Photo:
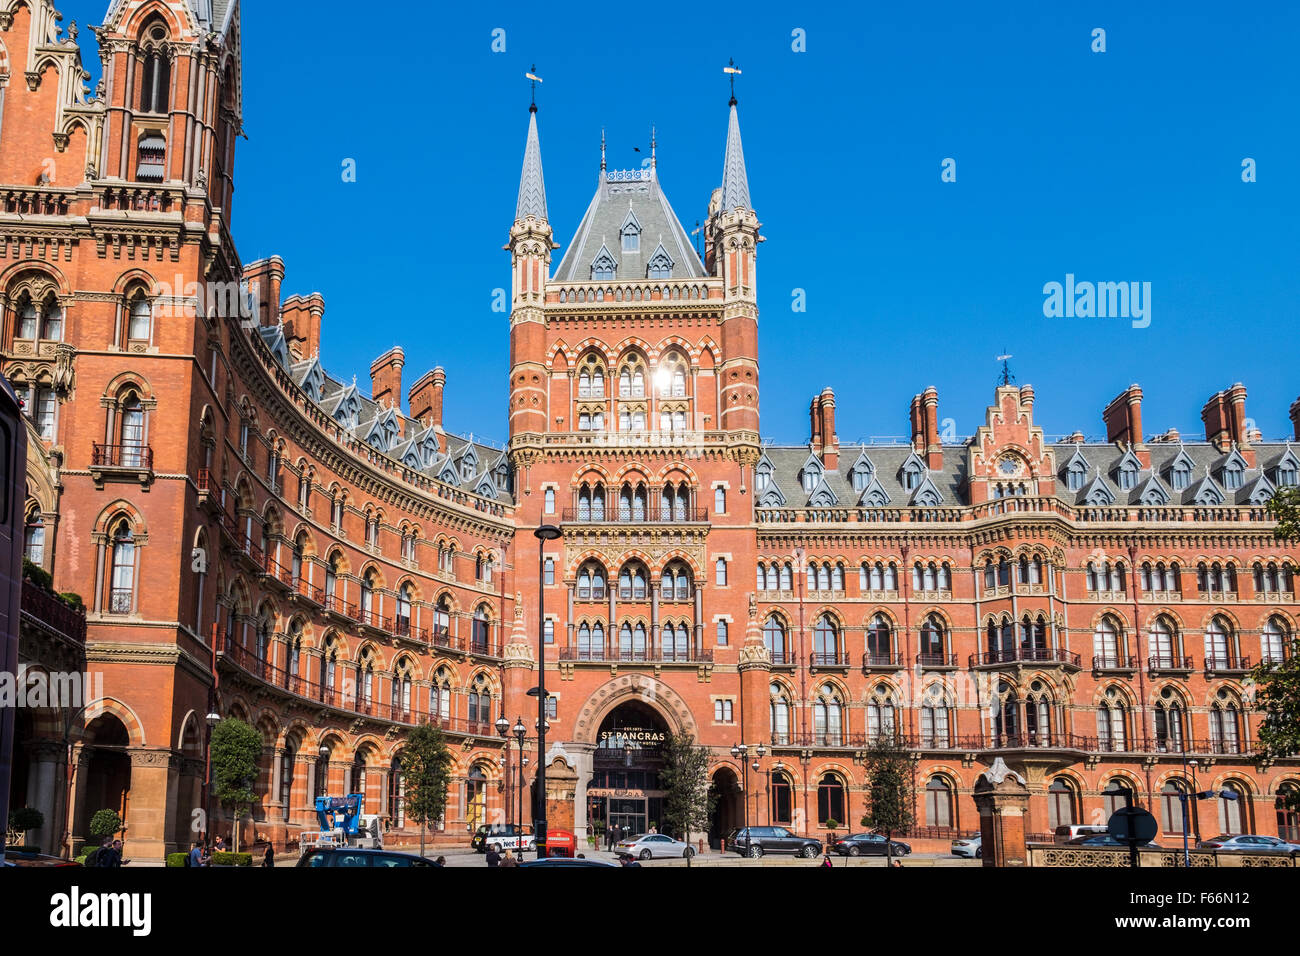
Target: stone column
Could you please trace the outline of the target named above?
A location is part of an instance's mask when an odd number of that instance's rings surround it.
[[[651,592],[651,619],[650,638],[652,653],[661,652],[659,617],[660,584],[651,582],[650,586]]]
[[[984,867],[1021,867],[1029,865],[1026,844],[1026,825],[1029,791],[1023,777],[1008,768],[999,756],[990,768],[979,777],[973,789],[973,798],[980,816]]]
[[[130,761],[130,799],[127,839],[130,845],[127,856],[140,860],[162,860],[168,850],[168,817],[176,812],[172,785],[174,760],[171,751],[146,748],[127,748]]]
[[[65,747],[57,741],[42,741],[31,744],[28,748],[32,755],[28,779],[27,805],[40,811],[44,818],[44,826],[28,833],[28,841],[39,846],[42,853],[58,854],[57,842],[60,836],[57,812],[61,794],[64,789],[60,781],[60,768],[65,758]]]
[[[594,774],[594,758],[595,746],[590,744],[566,744],[566,749],[572,759],[577,777],[574,802],[574,832],[578,845],[578,852],[582,852],[584,844],[589,834],[588,805],[587,791]]]

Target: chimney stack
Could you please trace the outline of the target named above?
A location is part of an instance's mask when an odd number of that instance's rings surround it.
[[[911,402],[909,411],[911,432],[911,443],[914,451],[922,455],[925,450],[925,442],[923,422],[922,396],[918,394],[914,396]]]
[[[372,384],[372,399],[377,403],[386,407],[397,406],[400,411],[402,369],[405,361],[403,348],[395,346],[372,362],[370,368]]]
[[[445,437],[442,433],[443,395],[446,378],[445,371],[440,367],[436,367],[419,378],[410,388],[408,397],[410,417],[420,422],[427,427],[432,426],[439,434],[440,447],[445,451]]]
[[[814,454],[820,455],[823,447],[822,422],[820,403],[820,397],[814,397],[810,404],[810,444]]]
[[[285,327],[285,334],[291,350],[301,361],[319,354],[321,337],[321,324],[324,308],[324,298],[317,292],[309,296],[294,295],[285,300],[280,312],[280,318]]]
[[[1141,414],[1142,390],[1138,384],[1132,384],[1112,400],[1105,408],[1103,416],[1107,431],[1107,441],[1132,449],[1144,468],[1150,468],[1150,453],[1144,445]]]
[[[835,402],[833,390],[829,386],[824,388],[818,400],[820,406],[823,453],[822,455],[823,463],[828,471],[835,471],[838,467],[838,439],[835,429]]]
[[[919,450],[924,456],[931,471],[943,470],[943,450],[938,428],[937,389],[931,385],[913,401],[919,400],[919,408],[922,420],[924,448]]]
[[[1201,413],[1205,428],[1206,439],[1221,452],[1227,452],[1235,442],[1250,467],[1255,467],[1254,453],[1251,444],[1245,412],[1246,387],[1237,382],[1229,388],[1217,393],[1208,400]]]
[[[280,317],[280,302],[281,288],[285,270],[283,261],[278,255],[248,264],[244,267],[242,275],[255,304],[256,314],[255,318],[259,326],[267,327],[275,325]]]

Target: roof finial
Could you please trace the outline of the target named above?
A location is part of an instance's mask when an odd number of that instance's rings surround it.
[[[537,83],[543,82],[541,78],[536,75],[536,67],[534,63],[526,74],[526,78],[530,80],[531,86],[531,92],[530,113],[534,113],[538,110],[535,100],[535,92]]]
[[[729,62],[728,66],[724,68],[724,73],[729,74],[730,82],[730,96],[729,105],[733,106],[737,105],[737,100],[735,96],[734,86],[735,76],[740,74],[741,70],[734,65],[734,58],[729,58]]]
[[[650,147],[651,147],[650,168],[653,169],[656,167],[656,145],[655,128],[653,124],[652,125]]]
[[[606,146],[605,131],[602,127],[601,136],[601,157],[600,168],[603,173],[606,169]]]
[[[1017,381],[1010,371],[1008,362],[1013,355],[1009,353],[1005,353],[996,357],[996,360],[1002,362],[1002,369],[1000,385],[1005,387],[1013,384]]]

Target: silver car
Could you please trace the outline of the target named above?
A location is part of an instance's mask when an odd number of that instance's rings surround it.
[[[1201,842],[1197,847],[1203,849],[1220,849],[1239,850],[1258,853],[1291,853],[1300,851],[1300,845],[1286,842],[1276,837],[1247,834],[1237,834],[1233,835],[1221,835]]]
[[[694,856],[695,850],[688,844],[674,839],[664,834],[641,834],[619,842],[615,849],[616,856],[647,860],[654,858],[678,858]]]
[[[969,838],[963,838],[951,841],[951,853],[955,856],[969,858],[982,858],[982,834]]]

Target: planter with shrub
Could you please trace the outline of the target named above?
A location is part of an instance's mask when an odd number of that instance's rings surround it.
[[[244,852],[236,853],[235,852],[214,852],[212,855],[212,866],[237,867],[252,867],[252,854]]]
[[[185,852],[169,853],[165,859],[165,863],[166,867],[184,867],[187,865],[186,861],[189,854]]]

